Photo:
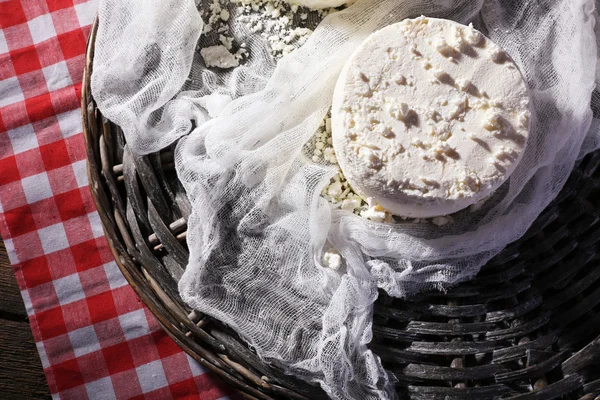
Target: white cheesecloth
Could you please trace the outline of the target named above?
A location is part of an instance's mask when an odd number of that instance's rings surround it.
[[[361,0],[344,10],[330,14],[320,24],[305,45],[276,63],[271,60],[267,41],[235,21],[236,6],[232,5],[230,26],[236,43],[247,42],[251,58],[232,70],[207,70],[196,46],[206,46],[212,38],[201,35],[203,24],[198,11],[209,3],[186,0],[102,0],[100,7],[91,90],[102,114],[123,128],[129,147],[136,153],[155,152],[179,139],[176,151],[176,168],[194,209],[188,223],[189,264],[179,284],[181,296],[189,305],[230,325],[254,348],[262,359],[306,380],[319,383],[334,399],[394,399],[391,381],[377,357],[366,348],[371,339],[372,309],[380,288],[394,296],[407,296],[426,289],[445,288],[474,276],[481,266],[509,243],[519,238],[561,189],[577,159],[600,146],[600,77],[595,30],[595,3],[591,0]],[[335,208],[319,195],[337,168],[313,162],[301,151],[329,110],[335,82],[346,59],[370,33],[403,19],[422,15],[451,19],[464,24],[471,23],[507,51],[519,67],[532,93],[532,128],[523,160],[505,185],[477,212],[459,212],[452,223],[440,227],[430,224],[380,224]],[[335,247],[345,260],[339,272],[320,265],[326,242]]]

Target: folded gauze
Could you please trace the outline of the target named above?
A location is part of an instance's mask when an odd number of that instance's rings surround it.
[[[359,0],[344,10],[327,15],[303,46],[275,64],[271,59],[267,40],[235,22],[236,6],[230,8],[234,38],[246,42],[250,57],[232,70],[205,69],[198,47],[205,43],[199,9],[209,7],[209,0],[196,5],[193,0],[101,0],[91,90],[102,114],[123,128],[130,150],[139,154],[158,151],[179,139],[176,149],[176,167],[193,207],[188,223],[189,264],[179,284],[181,296],[190,306],[233,327],[262,359],[306,380],[319,383],[333,399],[393,399],[393,377],[384,370],[378,357],[366,348],[371,339],[372,310],[379,288],[398,298],[431,288],[443,289],[474,276],[482,265],[509,243],[519,238],[560,190],[577,160],[600,145],[600,119],[591,110],[600,110],[594,0],[558,0],[550,3],[531,0],[515,0],[505,9],[500,0]],[[531,124],[526,150],[512,175],[477,212],[458,212],[452,224],[377,223],[334,207],[320,195],[338,168],[313,162],[302,152],[331,107],[335,83],[347,59],[368,35],[390,24],[422,15],[472,24],[507,52],[521,71],[530,92]],[[345,261],[337,271],[321,265],[324,245],[335,247]]]

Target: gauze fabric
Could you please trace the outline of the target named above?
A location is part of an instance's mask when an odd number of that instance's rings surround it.
[[[249,43],[250,60],[232,71],[207,71],[196,49],[209,40],[200,35],[202,23],[194,1],[105,0],[101,3],[91,88],[101,112],[123,128],[130,148],[139,154],[157,151],[180,138],[176,151],[177,172],[186,189],[193,208],[188,224],[189,264],[178,286],[183,299],[192,307],[221,320],[236,330],[256,351],[262,359],[308,381],[319,383],[333,399],[394,399],[393,380],[367,346],[371,339],[372,309],[380,288],[399,298],[432,288],[443,289],[474,276],[483,264],[511,242],[519,238],[561,189],[577,159],[600,146],[600,103],[594,2],[590,0],[474,0],[362,0],[324,19],[303,47],[275,63],[270,58],[266,41],[232,22],[234,36]],[[399,223],[394,225],[373,222],[335,208],[319,195],[337,168],[312,162],[302,150],[330,108],[334,84],[347,58],[370,33],[402,19],[422,15],[451,19],[464,24],[472,23],[507,51],[519,67],[531,91],[532,116],[531,131],[523,160],[505,185],[476,212],[463,211],[453,216],[454,223],[439,227],[432,224]],[[320,265],[325,245],[337,248],[345,262],[338,272]]]

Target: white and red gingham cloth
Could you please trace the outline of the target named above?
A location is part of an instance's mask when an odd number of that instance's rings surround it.
[[[193,399],[212,400],[226,397],[233,392],[183,352],[162,330],[128,285],[113,260],[88,188],[84,143],[80,118],[80,92],[86,42],[96,10],[97,0],[0,0],[0,234],[3,238],[20,287],[51,393],[56,399]]]

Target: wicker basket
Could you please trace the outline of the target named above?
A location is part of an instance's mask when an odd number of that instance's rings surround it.
[[[400,398],[421,399],[595,399],[600,390],[600,151],[586,157],[576,168],[559,196],[543,213],[522,239],[510,245],[483,268],[473,281],[459,285],[447,293],[425,293],[408,300],[393,299],[382,293],[375,306],[372,350],[380,356],[387,370],[397,378],[396,388]],[[102,117],[90,93],[96,23],[89,38],[82,94],[82,108],[90,185],[110,247],[121,270],[135,291],[171,337],[189,354],[249,399],[314,399],[326,397],[321,389],[285,375],[278,369],[261,362],[254,352],[227,326],[186,306],[179,297],[176,284],[187,264],[186,224],[191,207],[174,171],[172,147],[148,156],[136,156],[128,149],[121,129]]]

